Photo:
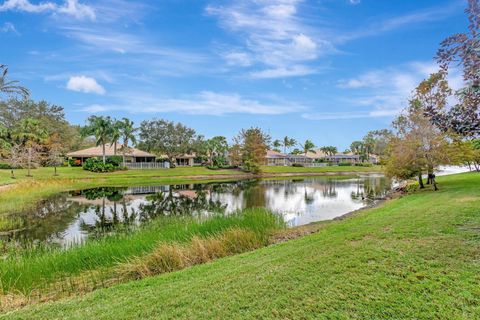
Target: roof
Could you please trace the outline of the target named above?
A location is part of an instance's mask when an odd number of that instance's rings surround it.
[[[322,150],[318,149],[314,151],[316,152],[310,152],[312,151],[307,152],[307,157],[314,159],[321,159],[325,157],[326,157],[326,155]]]
[[[98,157],[103,156],[103,150],[102,145],[93,147],[68,153],[67,154],[68,157]],[[157,157],[150,153],[134,148],[130,148],[129,152],[125,154],[130,156],[137,157]],[[105,152],[106,156],[115,156],[114,149],[114,145],[105,144]],[[117,145],[117,156],[122,154],[120,145]]]
[[[297,154],[299,155],[291,154],[284,154],[277,151],[271,150],[267,150],[266,158],[271,158],[271,159],[275,158],[282,159],[303,158],[308,159],[306,158],[310,159],[312,158],[307,155],[306,157],[304,154]]]
[[[282,153],[272,150],[267,150],[266,158],[286,158],[286,155]]]
[[[333,155],[325,156],[325,158],[332,159],[359,159],[360,157],[359,155],[349,154],[344,154],[340,153]]]

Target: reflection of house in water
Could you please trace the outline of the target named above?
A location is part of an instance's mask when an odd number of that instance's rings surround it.
[[[151,194],[159,192],[167,192],[171,189],[169,185],[163,185],[159,186],[140,186],[130,187],[122,194],[127,195],[136,195],[147,194]]]

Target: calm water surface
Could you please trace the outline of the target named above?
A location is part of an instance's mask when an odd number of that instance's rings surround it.
[[[164,216],[176,216],[189,215],[203,219],[214,213],[227,214],[246,208],[264,207],[282,216],[289,226],[298,226],[317,221],[329,220],[365,206],[384,196],[391,184],[384,177],[377,175],[356,178],[338,179],[320,177],[301,179],[273,180],[248,180],[233,182],[181,185],[169,185],[116,188],[107,187],[83,190],[59,194],[41,202],[34,209],[24,212],[20,215],[24,222],[25,228],[2,236],[5,238],[27,242],[55,243],[64,246],[82,242],[87,238],[98,237],[114,233],[135,230],[139,226]]]

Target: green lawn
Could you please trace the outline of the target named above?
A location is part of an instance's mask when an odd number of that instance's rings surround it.
[[[441,190],[437,192],[427,190],[388,202],[378,208],[363,211],[345,220],[327,223],[319,233],[292,241],[180,271],[97,291],[82,297],[31,307],[4,315],[3,319],[249,319],[281,318],[286,319],[480,319],[480,173],[470,173],[438,178]]]
[[[210,170],[204,167],[186,167],[171,169],[143,170],[131,170],[108,173],[94,173],[86,171],[81,168],[73,168],[66,167],[58,169],[59,176],[53,177],[53,168],[40,168],[32,171],[33,177],[26,177],[26,170],[15,170],[16,179],[11,179],[9,170],[0,170],[0,229],[3,225],[11,222],[1,220],[2,216],[16,212],[32,205],[41,199],[53,194],[63,191],[101,186],[120,186],[166,184],[185,183],[193,181],[191,180],[204,181],[234,179],[254,177],[250,174],[247,174],[239,170]],[[263,170],[270,176],[290,174],[326,174],[352,172],[365,172],[365,169],[380,171],[379,167],[372,168],[354,167],[295,168],[291,167],[264,167]]]

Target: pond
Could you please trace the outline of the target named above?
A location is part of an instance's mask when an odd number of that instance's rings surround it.
[[[57,244],[63,247],[84,242],[87,238],[96,238],[119,232],[132,232],[140,226],[165,216],[181,216],[188,215],[202,219],[206,219],[213,214],[227,214],[243,209],[255,207],[264,207],[283,217],[288,226],[297,226],[319,221],[330,220],[368,205],[377,199],[382,198],[390,187],[390,182],[380,175],[371,175],[354,178],[337,178],[313,177],[302,179],[247,180],[201,184],[144,186],[117,188],[107,187],[90,189],[61,193],[42,201],[34,208],[20,214],[24,227],[16,232],[3,234],[2,238],[23,243],[40,243]]]

